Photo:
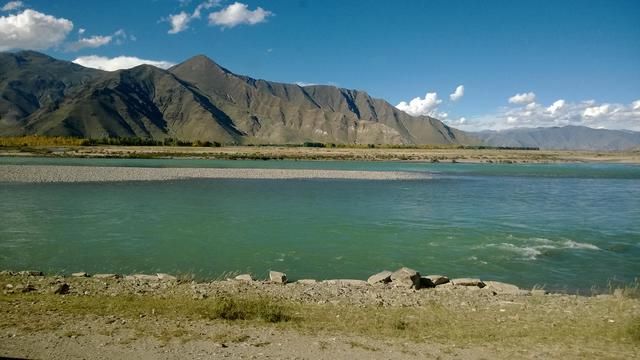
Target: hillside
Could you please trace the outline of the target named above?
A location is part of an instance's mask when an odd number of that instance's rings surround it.
[[[581,126],[567,126],[563,127],[535,128],[521,128],[498,131],[484,131],[471,134],[491,146],[522,147],[537,147],[541,149],[568,150],[627,150],[640,147],[640,133],[632,131],[597,129]]]
[[[301,87],[297,85],[271,82],[234,74],[204,56],[196,56],[167,70],[145,65],[126,70],[108,72],[86,68],[32,51],[0,54],[0,135],[15,135],[30,134],[78,136],[91,138],[112,137],[141,137],[159,139],[170,137],[185,140],[215,141],[232,144],[251,143],[300,143],[305,141],[360,144],[473,144],[477,140],[430,117],[412,117],[383,100],[372,98],[365,92],[328,86]]]

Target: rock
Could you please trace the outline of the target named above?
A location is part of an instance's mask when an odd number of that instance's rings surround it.
[[[440,275],[428,275],[423,277],[423,278],[427,278],[436,286],[444,284],[449,283],[450,279],[446,276]]]
[[[325,280],[321,282],[324,283],[331,285],[344,286],[369,286],[368,282],[364,281],[365,280],[347,279],[333,279],[329,280]]]
[[[10,271],[4,270],[2,271],[0,271],[0,276],[10,276],[14,275],[14,273]]]
[[[164,281],[177,281],[177,277],[164,273],[157,273],[156,275],[159,280]]]
[[[157,276],[153,275],[141,274],[135,274],[131,275],[125,276],[125,280],[131,280],[152,281],[156,281],[160,280]]]
[[[393,285],[401,287],[419,289],[421,284],[421,278],[420,274],[416,271],[406,267],[404,267],[391,274],[391,280]]]
[[[249,282],[254,281],[253,277],[249,274],[242,274],[235,277],[234,280],[245,281]]]
[[[284,284],[288,283],[287,282],[287,278],[286,274],[281,272],[275,271],[270,271],[269,274],[269,281],[273,283]]]
[[[420,281],[420,288],[431,288],[435,287],[435,285],[431,279],[427,277],[421,276]]]
[[[42,273],[44,272],[38,271],[26,270],[28,271],[21,271],[17,273],[18,275],[23,276],[41,276],[45,275]]]
[[[316,284],[317,282],[317,280],[313,279],[299,279],[301,280],[297,280],[296,283],[305,285],[309,285]]]
[[[52,289],[54,294],[58,294],[60,295],[67,294],[69,293],[70,287],[67,283],[62,283],[55,285]]]
[[[530,292],[532,296],[543,296],[549,293],[546,290],[542,289],[534,289]]]
[[[25,293],[31,292],[36,290],[35,286],[31,284],[28,284],[24,285],[20,284],[15,287],[15,290]]]
[[[372,285],[377,284],[385,284],[391,282],[391,278],[392,272],[385,270],[383,271],[373,275],[368,278],[367,282]]]
[[[529,291],[523,290],[515,285],[496,281],[483,281],[486,286],[484,289],[492,291],[495,295],[499,294],[512,295],[525,295],[529,294]]]
[[[15,287],[11,284],[6,284],[5,287],[7,289],[12,289]]]
[[[89,274],[85,272],[75,272],[77,273],[72,273],[71,276],[74,277],[89,277]]]
[[[106,274],[97,274],[93,275],[94,278],[101,279],[115,279],[120,278],[120,275],[116,274],[110,274],[104,273]]]
[[[483,288],[485,285],[480,279],[472,278],[459,278],[455,279],[452,279],[451,282],[453,285],[462,286],[467,286]]]

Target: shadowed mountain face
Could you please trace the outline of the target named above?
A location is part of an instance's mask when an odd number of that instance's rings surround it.
[[[0,53],[0,135],[40,134],[47,135],[68,135],[94,138],[105,137],[145,137],[159,139],[169,137],[192,141],[203,140],[227,143],[298,143],[309,141],[330,143],[423,144],[474,144],[477,140],[430,117],[412,117],[382,100],[372,98],[364,92],[327,86],[301,86],[258,80],[234,74],[203,56],[197,56],[168,70],[143,65],[132,69],[110,72],[90,69],[34,52]]]
[[[567,126],[563,127],[537,128],[521,128],[498,131],[484,131],[471,134],[484,141],[487,145],[494,146],[519,147],[537,147],[542,149],[573,150],[606,150],[610,151],[640,148],[640,133],[631,131],[596,129],[580,126]]]

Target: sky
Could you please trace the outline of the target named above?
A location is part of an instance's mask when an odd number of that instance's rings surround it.
[[[111,70],[132,67],[144,62],[165,68],[199,54],[204,54],[231,71],[256,78],[303,85],[324,84],[366,91],[374,97],[382,98],[411,115],[431,115],[463,130],[502,129],[518,127],[581,125],[597,128],[640,130],[640,0],[531,1],[419,0],[414,1],[264,0],[260,1],[192,0],[84,0],[24,0],[0,2],[0,51],[35,50],[85,66]]]

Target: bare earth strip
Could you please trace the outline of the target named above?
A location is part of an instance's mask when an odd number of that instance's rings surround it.
[[[188,147],[148,146],[67,146],[51,147],[41,146],[39,147],[0,148],[0,156],[45,156],[68,157],[109,157],[132,158],[181,158],[230,159],[263,159],[334,160],[382,161],[417,161],[483,163],[544,163],[567,162],[599,162],[640,163],[640,150],[620,151],[583,151],[561,150],[522,150],[488,149],[430,148],[316,148],[273,146]]]
[[[405,172],[359,171],[324,170],[282,169],[231,169],[209,168],[156,168],[60,166],[16,165],[0,165],[0,182],[21,182],[32,183],[55,182],[102,182],[125,181],[156,181],[203,178],[212,179],[334,179],[357,180],[413,180],[430,178],[428,174]]]

